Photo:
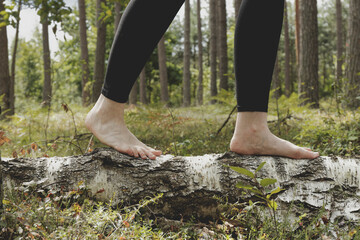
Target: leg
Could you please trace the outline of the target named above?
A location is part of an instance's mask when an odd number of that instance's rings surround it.
[[[270,88],[282,26],[284,6],[284,0],[243,0],[237,22],[235,37],[235,58],[236,90],[238,106],[238,112],[235,132],[230,144],[230,149],[235,152],[242,154],[275,155],[284,156],[294,158],[307,158],[312,159],[318,157],[319,153],[314,153],[310,149],[299,147],[289,142],[274,136],[270,131],[267,124],[268,101]]]
[[[159,41],[183,4],[184,0],[131,0],[122,17],[113,43],[109,57],[109,61],[104,84],[102,89],[102,93],[94,106],[88,114],[85,120],[86,127],[103,143],[119,151],[136,157],[149,158],[154,159],[161,154],[161,151],[157,151],[147,146],[141,142],[127,129],[124,119],[124,111],[125,105],[132,87],[149,57]]]

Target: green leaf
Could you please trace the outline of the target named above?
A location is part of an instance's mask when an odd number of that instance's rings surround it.
[[[268,203],[268,206],[276,211],[278,206],[276,202],[274,200],[270,200]]]
[[[229,166],[231,169],[239,173],[247,176],[251,178],[255,178],[255,175],[253,173],[246,169],[238,167]]]
[[[256,194],[257,194],[261,195],[258,197],[263,198],[262,195],[263,197],[263,193],[259,190],[255,188],[251,188],[253,189],[249,189],[250,191]]]
[[[265,178],[267,179],[262,179],[260,182],[261,186],[264,187],[271,185],[277,182],[277,180],[275,179]]]
[[[267,162],[262,162],[258,167],[255,172],[256,173],[261,170],[266,163]]]
[[[274,191],[270,191],[272,192],[265,197],[268,199],[270,199],[271,196],[280,192],[284,190],[285,189],[280,189],[280,187],[277,187],[279,188],[272,190]]]
[[[245,185],[241,182],[238,182],[236,185],[237,188],[248,189],[249,190],[253,189],[253,186],[249,185]]]

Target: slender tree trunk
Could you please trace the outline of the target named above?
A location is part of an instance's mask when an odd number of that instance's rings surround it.
[[[191,74],[190,73],[190,60],[191,56],[190,35],[190,0],[185,0],[185,28],[184,55],[184,63],[183,84],[183,103],[184,107],[190,106],[191,102],[190,83]]]
[[[237,19],[239,14],[240,7],[242,2],[242,0],[234,0],[235,15],[236,20]]]
[[[13,115],[15,112],[15,76],[16,58],[18,45],[19,35],[20,15],[21,10],[22,6],[22,0],[19,0],[18,5],[16,20],[17,20],[16,26],[16,30],[14,42],[14,46],[12,55],[11,70],[10,89],[9,88],[10,104],[10,108],[9,115]]]
[[[220,84],[219,86],[221,90],[222,89],[228,90],[228,57],[227,53],[228,49],[227,42],[227,27],[226,4],[226,0],[218,0],[219,2],[219,12],[218,10],[219,18],[219,37],[220,41],[219,43],[220,49],[219,62]]]
[[[137,85],[139,85],[137,79],[134,84],[130,93],[129,100],[129,104],[130,104],[136,105],[137,103],[138,93],[139,89],[138,91],[139,86]]]
[[[50,55],[49,42],[48,25],[49,25],[48,21],[48,17],[46,16],[42,21],[42,26],[43,46],[43,51],[44,71],[44,79],[43,96],[44,106],[50,104],[51,102],[52,93],[51,72],[51,60]]]
[[[360,0],[350,0],[349,21],[348,33],[347,48],[347,66],[346,73],[348,81],[346,88],[348,98],[347,104],[349,108],[353,109],[357,109],[360,105]]]
[[[202,28],[201,9],[201,0],[197,0],[197,23],[198,43],[198,50],[199,48],[198,57],[198,69],[199,67],[198,83],[197,96],[198,104],[201,105],[203,104],[203,47],[202,43],[203,39],[202,32]]]
[[[101,89],[103,84],[104,79],[105,67],[105,55],[106,33],[106,25],[102,18],[100,17],[101,11],[102,13],[101,3],[106,3],[106,0],[96,0],[97,6],[97,39],[95,56],[94,79],[93,93],[92,100],[94,102],[96,102],[101,93]]]
[[[296,39],[295,37],[296,55],[296,63],[299,64],[300,45],[300,13],[300,0],[295,0],[295,31]]]
[[[0,98],[3,97],[2,102],[0,106],[0,108],[2,104],[2,112],[7,111],[5,110],[10,110],[10,77],[9,69],[8,50],[7,28],[6,26],[2,26],[4,27],[0,27]],[[5,0],[0,0],[0,12],[5,10],[4,1]],[[9,115],[10,111],[8,111],[1,116],[8,115]]]
[[[144,67],[140,74],[140,102],[143,104],[148,104],[148,102],[146,94],[146,71],[145,67]]]
[[[115,25],[114,30],[115,34],[116,33],[121,17],[121,3],[119,2],[115,2],[115,12],[114,27]]]
[[[210,69],[211,73],[210,78],[210,93],[211,97],[213,97],[217,95],[217,41],[216,37],[217,33],[216,22],[216,2],[219,0],[209,0],[210,7],[210,11],[209,16],[210,14],[209,20],[210,20],[209,24],[210,28]],[[211,99],[211,103],[215,103],[215,101]]]
[[[343,73],[342,67],[344,62],[344,58],[343,53],[344,55],[343,38],[343,28],[342,9],[342,5],[341,0],[336,0],[336,12],[337,32],[337,68],[336,81],[335,92],[336,96],[338,95],[339,91],[340,84],[342,79]]]
[[[168,83],[168,78],[166,62],[166,55],[165,40],[164,35],[159,42],[158,45],[158,56],[160,77],[160,81],[161,95],[160,95],[162,103],[167,103],[169,102]]]
[[[88,84],[90,71],[89,69],[89,65],[88,44],[87,37],[86,16],[86,11],[85,0],[78,0],[79,10],[79,19],[80,41],[81,52],[82,70],[82,102],[83,106],[85,106],[89,105],[90,101],[90,88]]]
[[[275,91],[274,92],[274,98],[278,99],[281,95],[281,81],[279,75],[279,73],[280,71],[278,58],[277,57],[276,61],[273,74],[272,87]]]
[[[315,108],[319,108],[319,88],[318,90],[319,82],[318,71],[319,67],[318,52],[318,32],[317,9],[317,0],[301,0],[300,3],[300,48],[300,60],[299,69],[300,85],[299,92],[300,98],[304,100],[303,103],[312,103],[311,107]]]
[[[290,69],[290,44],[289,29],[288,14],[287,1],[285,1],[284,21],[284,38],[285,58],[285,67],[284,65],[285,78],[284,83],[285,81],[285,96],[288,97],[290,96],[291,92],[291,88]]]

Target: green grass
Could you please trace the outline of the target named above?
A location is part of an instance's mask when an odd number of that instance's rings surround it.
[[[216,134],[235,104],[230,96],[226,95],[223,98],[219,97],[219,102],[228,102],[228,104],[218,104],[199,107],[181,108],[168,108],[161,106],[140,106],[127,109],[125,118],[129,129],[144,143],[162,150],[165,154],[182,155],[201,155],[209,153],[221,153],[229,151],[229,145],[235,125],[236,114],[233,115],[228,123],[217,136]],[[91,149],[103,146],[95,137],[91,143],[92,135],[84,126],[84,119],[90,108],[86,108],[76,105],[69,106],[72,111],[65,112],[61,106],[52,106],[50,111],[32,103],[28,103],[21,109],[30,109],[26,111],[19,109],[17,114],[8,121],[0,121],[0,128],[11,141],[1,147],[3,157],[12,157],[14,152],[21,156],[37,157],[42,156],[62,156],[82,154],[88,150],[89,144]],[[309,147],[325,155],[333,154],[343,156],[354,156],[360,152],[360,111],[347,111],[341,110],[341,115],[330,100],[322,101],[320,109],[311,109],[307,107],[297,107],[297,95],[295,94],[288,99],[282,97],[278,103],[280,111],[277,111],[275,100],[271,99],[269,107],[269,126],[273,133],[298,145]]]
[[[145,239],[196,239],[205,232],[195,224],[190,224],[174,231],[161,231],[153,220],[143,219],[138,207],[115,209],[109,207],[109,203],[95,202],[87,195],[85,189],[80,188],[71,193],[55,192],[34,192],[24,189],[20,189],[12,195],[8,194],[5,199],[6,217],[1,223],[6,231],[2,234],[8,236],[41,239],[51,239],[55,236],[64,239],[70,237],[80,239],[104,239],[112,234],[113,238],[106,239],[139,239],[139,235]],[[235,113],[219,135],[215,135],[235,105],[232,94],[220,93],[217,104],[186,108],[167,108],[160,105],[131,107],[126,110],[126,121],[130,130],[144,143],[162,150],[165,154],[182,155],[201,155],[211,153],[222,153],[228,151],[236,119]],[[61,105],[55,105],[46,110],[32,101],[21,103],[16,115],[9,119],[0,121],[0,128],[11,141],[0,147],[2,157],[30,157],[79,155],[103,145],[87,131],[83,124],[86,113],[91,109],[75,105],[68,106],[72,110],[66,112]],[[269,109],[269,127],[276,135],[299,145],[309,147],[325,155],[331,154],[348,157],[353,157],[360,153],[360,110],[350,111],[337,108],[335,103],[330,99],[321,101],[321,109],[312,109],[307,106],[298,106],[298,97],[295,93],[289,98],[281,97],[278,102],[271,98]],[[243,226],[231,226],[224,221],[207,226],[213,238],[224,239],[235,239],[240,234],[244,234],[250,239],[321,239],[321,235],[330,235],[334,230],[345,239],[360,239],[357,227],[349,227],[340,231],[337,226],[321,223],[321,213],[308,219],[306,223],[299,220],[289,223],[292,228],[282,222],[278,223],[278,230],[282,235],[276,237],[273,222],[261,213],[265,210],[259,205],[248,211],[249,203],[244,206],[226,204],[227,208],[233,209],[227,218],[243,222]],[[134,216],[131,220],[128,216]]]

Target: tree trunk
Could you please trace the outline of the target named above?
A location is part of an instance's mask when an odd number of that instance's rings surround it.
[[[103,11],[101,7],[101,3],[105,4],[107,0],[98,0],[96,1],[97,5],[96,7],[97,11],[97,39],[95,56],[94,77],[94,82],[92,100],[94,102],[96,102],[101,93],[101,89],[103,84],[105,71],[105,58],[106,30],[106,25],[100,15],[102,11]]]
[[[284,81],[285,83],[285,96],[288,97],[291,95],[291,87],[290,68],[290,42],[289,29],[288,12],[287,1],[285,1],[284,21],[284,40],[285,60],[285,64],[284,69],[285,77]]]
[[[115,2],[115,14],[114,25],[114,29],[115,35],[121,18],[121,3],[119,2]]]
[[[217,0],[209,0],[210,8],[209,18],[210,34],[210,72],[211,70],[210,77],[210,96],[213,97],[217,95],[217,43],[216,38],[217,34],[216,19],[216,6]],[[211,103],[215,103],[215,100],[211,100]]]
[[[235,19],[237,19],[239,14],[240,7],[242,2],[242,0],[234,0],[235,15]]]
[[[86,9],[85,0],[78,0],[79,10],[79,18],[80,40],[81,53],[82,69],[82,102],[83,106],[88,106],[90,102],[90,88],[88,84],[90,71],[89,69],[89,65],[88,44],[87,37],[86,16]]]
[[[0,106],[0,108],[2,104],[2,112],[7,112],[0,116],[10,115],[10,111],[6,111],[11,109],[10,108],[10,77],[9,68],[8,49],[7,28],[6,26],[2,26],[4,27],[0,27],[0,98],[3,97],[2,102]],[[5,0],[0,0],[0,12],[5,10],[4,1]]]
[[[131,105],[135,105],[137,104],[138,92],[138,81],[135,81],[135,82],[130,93],[129,100],[129,104]]]
[[[199,69],[198,82],[197,97],[198,105],[203,105],[203,44],[202,28],[201,9],[201,0],[197,0],[197,23],[198,43],[198,67]]]
[[[275,89],[274,94],[273,96],[277,99],[279,99],[281,95],[281,81],[279,75],[279,73],[280,71],[278,58],[277,57],[276,61],[273,74],[272,85],[272,89]]]
[[[346,89],[348,98],[347,102],[348,107],[352,109],[357,109],[360,105],[360,0],[350,0],[349,15],[348,39],[347,44],[347,68],[346,73],[348,81]]]
[[[319,63],[318,56],[318,32],[317,9],[317,0],[300,0],[300,53],[299,76],[300,83],[299,94],[303,104],[311,103],[311,108],[319,108],[319,91],[318,87],[319,83],[318,76]]]
[[[102,201],[107,201],[111,199],[114,207],[119,204],[135,204],[146,197],[161,193],[164,194],[158,203],[151,208],[152,213],[172,219],[182,219],[187,220],[193,217],[200,220],[219,220],[219,203],[213,196],[225,197],[230,204],[238,201],[242,202],[255,201],[252,195],[241,193],[245,191],[235,187],[239,180],[248,186],[249,179],[224,166],[238,166],[254,172],[260,163],[266,162],[265,166],[257,173],[258,178],[273,178],[278,180],[271,188],[279,187],[284,190],[277,194],[275,199],[279,206],[278,210],[279,214],[291,213],[290,219],[305,213],[314,215],[314,210],[319,210],[324,206],[330,215],[330,220],[334,221],[343,217],[350,220],[360,220],[360,193],[356,190],[360,189],[358,170],[360,166],[360,159],[344,159],[336,157],[320,157],[314,160],[293,160],[281,157],[240,155],[233,153],[226,153],[222,155],[212,155],[185,157],[166,155],[153,160],[143,160],[124,155],[112,149],[102,148],[81,156],[29,159],[4,159],[0,162],[2,170],[5,195],[12,190],[7,188],[13,185],[31,186],[38,188],[62,188],[67,191],[77,187],[79,182],[83,181],[95,198]]]
[[[191,98],[190,81],[191,77],[190,68],[191,48],[190,43],[190,0],[185,0],[185,19],[184,42],[184,62],[183,83],[183,106],[185,107],[190,106],[191,102]]]
[[[220,49],[219,62],[220,86],[219,84],[220,89],[223,89],[228,90],[228,57],[227,53],[228,49],[227,42],[227,25],[226,0],[218,0],[219,2],[219,12],[218,10],[219,18],[219,40],[220,40],[219,45]]]
[[[12,54],[11,71],[10,76],[11,74],[10,85],[9,93],[10,101],[10,108],[9,115],[14,115],[15,111],[15,76],[16,60],[18,44],[19,36],[20,16],[20,14],[22,6],[22,0],[19,0],[18,5],[16,20],[16,31],[15,35],[13,52]]]
[[[343,53],[344,55],[343,38],[343,28],[342,9],[342,5],[341,0],[336,0],[336,15],[337,35],[337,64],[336,79],[335,86],[334,90],[336,99],[338,97],[342,80],[343,72],[342,67],[344,62],[344,58]]]
[[[146,94],[146,71],[145,67],[144,67],[140,74],[140,102],[143,104],[148,104],[148,102]]]
[[[300,58],[300,23],[300,3],[299,1],[301,0],[295,0],[295,33],[296,39],[295,37],[296,55],[296,63],[299,64]]]
[[[160,83],[161,93],[160,98],[161,96],[161,102],[168,104],[169,100],[168,85],[168,78],[166,61],[166,55],[165,40],[164,35],[159,42],[158,45],[158,55],[160,79]]]
[[[51,70],[51,59],[50,55],[49,42],[48,25],[49,25],[48,21],[48,17],[46,16],[42,21],[42,26],[43,46],[43,51],[44,71],[44,75],[43,98],[44,106],[46,106],[50,105],[51,101],[52,93]]]

